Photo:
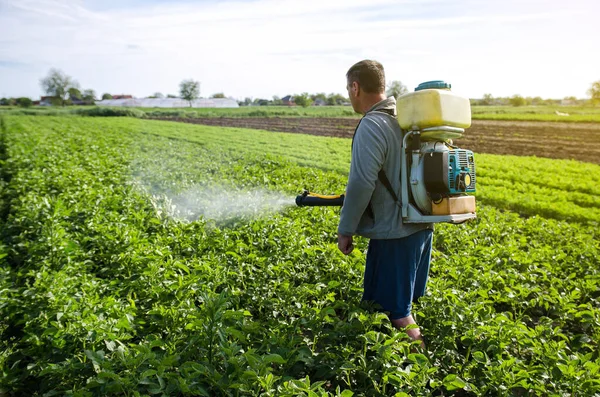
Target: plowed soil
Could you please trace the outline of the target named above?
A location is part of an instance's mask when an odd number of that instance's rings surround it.
[[[464,137],[455,141],[457,145],[479,153],[504,154],[527,156],[534,155],[540,157],[563,159],[571,159],[600,164],[600,123],[577,123],[473,120],[471,128],[467,129]],[[337,118],[190,118],[160,118],[166,120],[215,126],[248,128],[282,132],[287,132],[346,138],[351,138],[359,119]]]

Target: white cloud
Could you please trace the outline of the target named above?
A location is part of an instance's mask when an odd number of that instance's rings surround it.
[[[595,49],[599,30],[594,17],[600,9],[594,0],[564,2],[533,0],[477,1],[465,0],[458,2],[411,0],[402,1],[382,0],[271,0],[204,2],[140,2],[134,7],[102,8],[103,3],[92,4],[78,0],[0,0],[0,82],[0,96],[40,95],[38,80],[52,67],[57,67],[76,78],[84,88],[94,88],[97,92],[130,93],[141,97],[155,92],[176,93],[180,80],[191,77],[202,82],[202,96],[220,92],[237,97],[268,97],[300,92],[344,92],[344,74],[350,65],[363,58],[379,59],[384,65],[389,79],[400,79],[412,88],[424,80],[441,78],[451,81],[455,90],[475,98],[487,91],[497,96],[516,94],[547,97],[584,96],[591,82],[599,79],[600,54]]]

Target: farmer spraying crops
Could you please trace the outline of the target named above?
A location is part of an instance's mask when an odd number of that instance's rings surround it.
[[[416,323],[411,313],[411,304],[424,295],[428,276],[431,253],[433,227],[432,223],[403,223],[400,200],[401,185],[400,181],[401,161],[402,131],[396,118],[396,99],[385,95],[385,76],[383,67],[378,61],[364,60],[352,66],[347,73],[347,91],[354,110],[364,116],[355,131],[352,146],[350,171],[338,229],[338,249],[347,256],[353,249],[353,235],[359,235],[370,239],[366,260],[363,300],[375,302],[387,312],[394,327],[401,329]],[[418,327],[405,330],[411,339],[423,341]]]

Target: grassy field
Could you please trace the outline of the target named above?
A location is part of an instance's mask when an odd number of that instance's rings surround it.
[[[58,115],[69,114],[99,116],[106,115],[113,111],[115,115],[121,112],[124,116],[143,117],[184,117],[189,118],[212,117],[327,117],[360,118],[358,114],[354,113],[351,107],[347,106],[302,107],[267,106],[263,107],[243,107],[232,109],[226,109],[208,108],[200,109],[180,108],[176,109],[158,108],[113,108],[79,107],[56,108],[36,107],[25,109],[0,107],[0,114],[45,115]],[[477,120],[512,120],[535,121],[588,122],[600,122],[600,107],[546,106],[525,106],[521,107],[503,106],[472,106],[472,119]],[[569,116],[558,116],[556,112],[567,114]]]
[[[415,349],[402,333],[391,329],[385,316],[360,303],[366,241],[358,238],[356,250],[346,258],[335,247],[339,208],[295,208],[293,199],[305,186],[322,193],[343,192],[349,165],[350,140],[249,130],[211,127],[127,118],[34,117],[9,115],[0,123],[0,234],[0,395],[66,395],[355,396],[594,395],[600,393],[600,316],[598,286],[600,279],[599,206],[600,166],[571,161],[477,154],[478,219],[465,225],[436,225],[429,292],[413,309],[428,342],[426,351]],[[200,209],[218,202],[218,211],[204,212]]]
[[[535,121],[584,122],[600,122],[600,107],[584,106],[524,106],[520,107],[504,106],[472,106],[472,118],[476,120],[512,120]],[[557,112],[561,113],[566,115],[558,115]]]

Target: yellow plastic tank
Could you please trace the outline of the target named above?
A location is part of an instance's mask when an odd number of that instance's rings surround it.
[[[415,129],[423,130],[421,129],[443,126],[462,128],[468,128],[471,124],[471,111],[469,99],[458,96],[454,94],[450,91],[450,84],[438,80],[420,84],[413,92],[400,96],[397,100],[397,116],[400,126],[406,130]]]

